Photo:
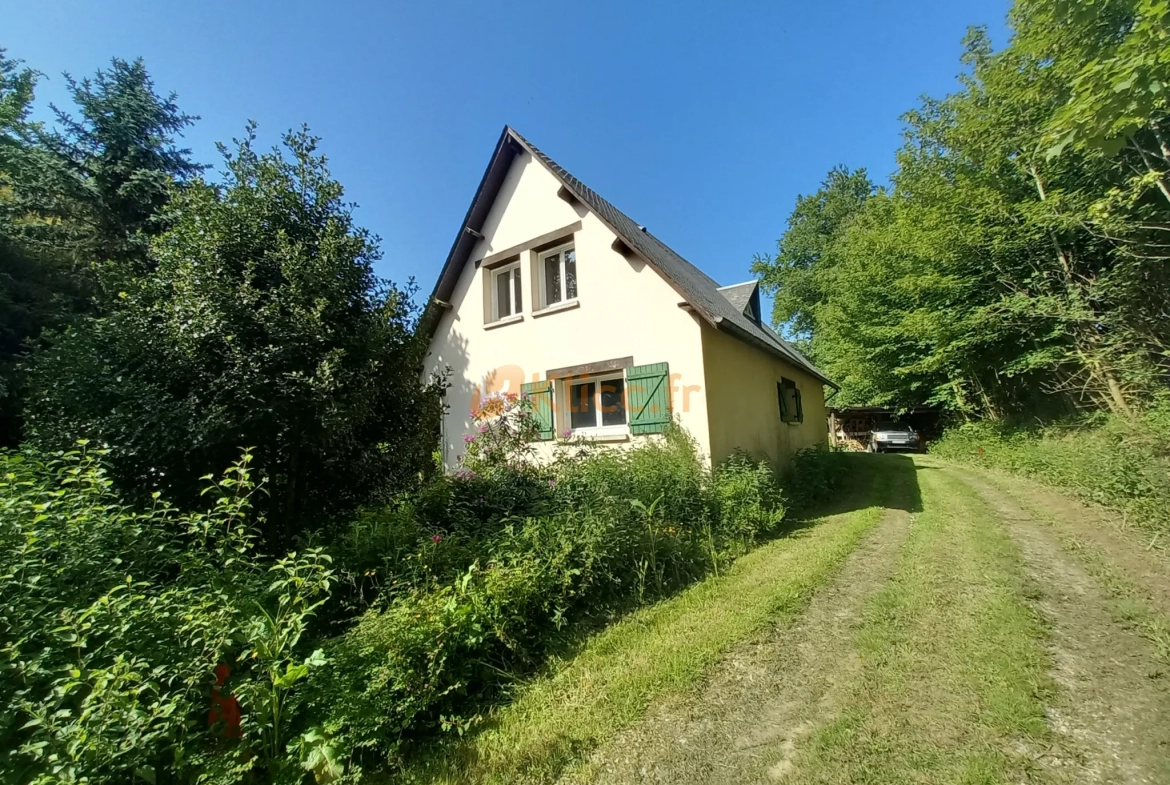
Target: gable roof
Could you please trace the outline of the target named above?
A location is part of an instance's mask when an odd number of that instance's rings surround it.
[[[741,284],[722,291],[717,283],[552,160],[509,126],[505,126],[433,291],[427,309],[450,299],[462,271],[481,233],[491,207],[516,156],[525,151],[543,164],[560,182],[569,195],[599,217],[624,244],[655,270],[682,296],[684,303],[711,325],[803,369],[824,383],[833,387],[837,386],[799,352],[763,323],[745,314],[745,305],[736,304],[743,296]],[[429,319],[432,336],[439,319]],[[745,293],[749,301],[754,292]]]

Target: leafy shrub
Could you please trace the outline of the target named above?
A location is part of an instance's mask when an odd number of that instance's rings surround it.
[[[424,491],[430,498],[446,498],[446,529],[433,535],[435,521],[417,522],[422,537],[417,556],[398,560],[396,569],[411,580],[395,582],[388,574],[380,604],[326,648],[333,667],[316,681],[309,713],[321,721],[309,734],[339,758],[380,764],[400,753],[403,743],[434,730],[466,730],[507,684],[534,668],[567,633],[568,626],[660,597],[715,569],[781,527],[786,510],[780,486],[769,467],[740,454],[713,472],[706,469],[688,435],[678,429],[626,451],[572,446],[546,467],[515,459],[477,463],[452,477],[435,479],[448,491]],[[525,514],[506,514],[509,505],[493,501],[487,506],[495,525],[484,525],[480,511],[467,511],[453,501],[469,487],[489,497],[492,485],[499,494],[519,485]],[[819,472],[802,498],[830,487],[831,454],[801,456],[798,462]],[[386,523],[398,532],[408,528],[396,518],[406,507],[387,513]]]
[[[184,513],[155,498],[144,508],[128,504],[115,492],[98,451],[82,450],[53,457],[0,452],[0,688],[0,735],[12,755],[0,764],[0,780],[21,782],[102,781],[299,782],[311,773],[320,783],[358,774],[364,763],[384,765],[408,742],[434,732],[467,730],[505,689],[587,625],[663,596],[725,564],[784,523],[784,496],[770,469],[741,455],[712,472],[705,467],[688,435],[678,429],[627,451],[570,446],[552,464],[538,465],[513,452],[484,450],[457,475],[432,477],[422,488],[353,517],[327,552],[313,546],[279,559],[259,554],[249,454],[206,491],[216,500],[207,512]],[[238,701],[240,723],[234,725],[223,701]]]
[[[255,535],[250,504],[257,487],[249,472],[249,454],[206,490],[217,498],[209,513],[181,513],[157,498],[146,510],[128,506],[114,493],[98,452],[83,449],[46,460],[32,454],[0,453],[0,737],[8,754],[0,764],[0,779],[24,782],[128,781],[133,777],[151,781],[166,771],[172,778],[199,771],[209,780],[234,781],[249,769],[276,778],[284,768],[284,741],[291,725],[285,708],[296,686],[322,658],[302,655],[302,638],[315,609],[328,597],[331,575],[328,556],[314,549],[270,563],[254,556]],[[236,666],[227,689],[235,693],[248,720],[238,729],[207,729],[207,718],[217,664]],[[228,755],[211,755],[217,745],[237,735]]]
[[[825,446],[820,446],[799,450],[785,468],[781,481],[791,506],[796,509],[806,508],[830,498],[841,486],[845,477],[844,452]]]
[[[1101,416],[1042,427],[1022,428],[1003,423],[971,422],[948,430],[932,448],[932,452],[950,459],[1017,472],[1069,490],[1084,500],[1115,508],[1136,524],[1163,529],[1170,526],[1170,421],[1170,404],[1164,403],[1134,420],[1113,416]]]
[[[756,462],[743,452],[737,452],[714,472],[712,485],[723,529],[727,534],[743,539],[745,545],[749,545],[757,534],[772,532],[778,527],[785,515],[783,499],[770,467],[765,463]]]

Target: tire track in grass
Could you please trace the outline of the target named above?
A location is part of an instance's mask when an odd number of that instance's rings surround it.
[[[400,772],[396,781],[418,783],[548,783],[641,716],[652,701],[687,692],[733,646],[771,623],[792,619],[804,609],[817,586],[826,581],[884,513],[874,502],[886,494],[888,465],[858,464],[858,498],[851,511],[825,517],[763,546],[741,558],[725,576],[708,579],[667,600],[633,614],[591,639],[573,659],[551,666],[547,675],[528,685],[481,730],[470,738],[441,745]]]
[[[836,714],[840,682],[859,666],[851,638],[866,599],[881,588],[909,531],[914,500],[913,473],[907,458],[876,456],[868,460],[904,464],[907,469],[895,475],[887,487],[891,506],[903,509],[886,509],[881,522],[869,532],[832,579],[817,590],[806,610],[787,624],[776,624],[751,641],[735,647],[704,680],[701,690],[680,700],[659,702],[649,714],[592,756],[588,766],[572,779],[612,785],[640,782],[725,785],[755,781],[790,750],[795,737]]]
[[[978,783],[1056,781],[1036,761],[1054,741],[1045,721],[1045,702],[1053,693],[1044,621],[1025,599],[1037,593],[1027,577],[1022,556],[993,513],[972,490],[931,460],[916,458],[924,510],[916,519],[892,579],[869,602],[855,640],[861,667],[845,690],[844,706],[836,719],[798,740],[791,755],[775,762],[770,771],[772,781],[808,783],[875,782]]]
[[[1053,627],[1050,644],[1060,694],[1048,712],[1049,722],[1060,737],[1060,755],[1047,756],[1045,764],[1074,771],[1077,782],[1108,783],[1170,783],[1170,682],[1153,642],[1119,622],[1107,586],[1086,572],[1077,558],[1064,550],[1051,528],[1042,525],[1012,497],[970,470],[953,470],[995,510],[1021,548],[1030,573],[1041,588],[1038,605]]]

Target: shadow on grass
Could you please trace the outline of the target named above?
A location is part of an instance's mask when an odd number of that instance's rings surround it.
[[[847,513],[876,506],[916,513],[922,512],[922,502],[916,474],[921,469],[908,454],[885,454],[851,453],[839,453],[835,459],[842,463],[837,475],[837,485],[826,499],[793,510],[794,525],[823,517]]]

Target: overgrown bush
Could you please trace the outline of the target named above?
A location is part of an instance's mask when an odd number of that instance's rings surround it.
[[[496,418],[522,414],[524,405],[513,400],[485,419],[484,446],[456,474],[434,476],[423,488],[356,516],[325,549],[308,547],[281,559],[259,553],[249,454],[206,491],[216,499],[209,512],[183,513],[155,497],[145,508],[125,502],[113,488],[97,451],[82,450],[54,457],[0,452],[0,702],[0,735],[11,754],[0,765],[0,781],[44,783],[73,781],[267,782],[331,781],[395,759],[404,744],[433,733],[471,728],[511,684],[594,625],[726,567],[731,560],[783,525],[786,503],[773,471],[741,454],[712,472],[702,463],[692,440],[680,429],[626,451],[568,444],[553,463],[539,464],[506,444],[513,438]],[[802,456],[797,463],[822,466],[824,457]]]
[[[1170,404],[1163,403],[1135,419],[1101,415],[1085,420],[1077,420],[1040,427],[1021,427],[991,422],[967,423],[948,430],[932,448],[932,452],[954,460],[998,468],[1030,476],[1068,490],[1085,500],[1120,510],[1135,524],[1162,529],[1170,526]]]
[[[245,776],[299,780],[301,769],[284,762],[294,689],[322,659],[307,652],[302,638],[317,607],[328,597],[332,573],[327,555],[314,549],[269,563],[255,558],[251,499],[256,491],[246,456],[206,491],[216,497],[210,512],[184,515],[158,498],[145,510],[126,505],[112,489],[99,454],[83,449],[50,459],[0,451],[0,743],[7,752],[0,761],[0,779],[6,782],[97,782],[193,778],[197,772],[207,781],[234,782]],[[208,728],[216,668],[225,664],[233,671],[224,688],[235,695],[245,720],[238,726]]]
[[[706,469],[688,435],[676,428],[663,437],[624,451],[571,445],[551,464],[537,467],[524,460],[466,464],[455,476],[436,480],[447,492],[429,494],[448,501],[439,518],[404,524],[402,516],[423,511],[404,504],[384,512],[385,542],[395,542],[396,533],[412,527],[422,539],[416,553],[397,557],[384,576],[379,604],[326,650],[334,667],[322,675],[313,693],[311,714],[324,718],[312,736],[336,758],[381,764],[399,754],[402,744],[434,730],[466,730],[504,687],[536,666],[577,624],[657,598],[723,566],[760,537],[777,533],[786,514],[783,494],[771,469],[740,454],[713,472]],[[510,514],[492,498],[484,483],[508,486],[520,477],[525,485],[523,514]],[[827,488],[832,458],[823,450],[798,459],[819,473],[802,497]],[[470,487],[480,494],[480,509],[468,509],[455,502]]]

